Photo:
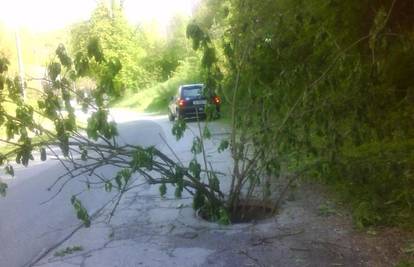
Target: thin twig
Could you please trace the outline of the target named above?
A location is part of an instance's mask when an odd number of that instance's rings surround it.
[[[180,164],[182,166],[184,166],[182,162],[178,156],[168,143],[165,139],[161,134],[160,132],[159,135],[164,143],[168,148],[170,151],[174,156]]]

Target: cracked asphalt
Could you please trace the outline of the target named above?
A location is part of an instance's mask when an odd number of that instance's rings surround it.
[[[351,233],[348,225],[342,225],[342,220],[326,222],[326,218],[317,215],[316,209],[308,210],[300,206],[307,200],[303,198],[285,204],[285,208],[280,214],[273,218],[257,222],[225,226],[207,222],[197,217],[191,209],[191,200],[187,197],[180,199],[174,199],[171,193],[164,198],[159,197],[158,189],[150,186],[145,186],[127,196],[110,224],[106,223],[104,215],[94,222],[90,229],[82,229],[39,262],[36,266],[48,267],[57,266],[80,266],[84,267],[95,266],[170,266],[370,266],[363,255],[347,236]],[[81,246],[83,250],[62,257],[53,255],[56,252],[72,246]],[[317,198],[316,194],[311,197]]]
[[[20,166],[15,166],[15,177],[6,179],[9,187],[7,198],[0,198],[0,267],[29,266],[38,261],[44,254],[67,238],[80,227],[70,202],[71,196],[85,189],[84,183],[79,181],[86,178],[79,179],[66,185],[60,193],[50,201],[47,201],[57,192],[58,186],[50,191],[48,189],[58,176],[65,172],[64,167],[50,154],[49,159],[45,162],[37,160],[31,162],[28,168]],[[186,135],[183,142],[176,142],[174,137],[170,134],[171,130],[171,124],[165,116],[149,116],[128,111],[115,109],[111,111],[112,119],[118,123],[119,137],[117,142],[146,146],[155,145],[161,149],[165,144],[163,140],[167,140],[182,157],[184,162],[189,161],[186,144],[191,143],[193,127]],[[99,191],[91,191],[79,196],[91,215],[101,209],[103,205],[111,199],[114,195]],[[117,169],[109,166],[100,169],[107,177],[116,173]],[[78,114],[86,119],[88,115]]]
[[[108,223],[111,207],[104,208],[94,220],[90,228],[78,228],[71,236],[67,230],[48,245],[59,244],[41,257],[32,257],[32,265],[44,267],[76,267],[167,266],[390,266],[390,261],[383,261],[380,256],[369,254],[366,246],[375,246],[375,243],[364,244],[354,237],[359,234],[354,230],[349,216],[344,213],[334,212],[327,214],[321,214],[320,209],[321,205],[331,204],[320,187],[311,183],[299,182],[296,187],[289,192],[289,196],[275,216],[269,219],[225,226],[205,221],[196,216],[191,207],[191,198],[184,193],[181,199],[174,198],[174,189],[168,188],[166,197],[160,197],[158,187],[145,184],[130,191],[122,200],[115,214]],[[160,133],[184,163],[192,160],[190,150],[193,133],[198,130],[195,122],[189,122],[190,129],[179,143],[170,133],[171,124],[165,116],[143,117],[130,112],[114,111],[113,115],[120,124],[120,133],[128,133],[123,136],[125,142],[134,143],[138,140],[156,142],[168,155],[169,149],[160,143]],[[228,152],[217,154],[217,147],[221,139],[229,130],[218,122],[211,123],[212,139],[206,142],[209,158],[216,170],[228,174],[219,178],[224,189],[228,184],[231,163]],[[0,266],[23,266],[17,260],[9,258],[9,265],[0,260]],[[81,249],[60,256],[56,254],[74,246]],[[94,201],[102,203],[98,195],[93,195]],[[68,223],[60,225],[62,229],[67,229]],[[19,255],[23,251],[16,251]]]

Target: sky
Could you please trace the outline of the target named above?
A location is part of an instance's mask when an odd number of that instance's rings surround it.
[[[88,19],[96,4],[100,0],[0,0],[0,22],[12,28],[23,27],[35,32],[45,32],[62,28],[73,23]],[[132,24],[136,24],[140,22],[151,21],[157,21],[162,28],[167,26],[170,19],[174,14],[179,13],[186,15],[191,15],[194,4],[200,0],[124,0],[124,7],[126,15]]]

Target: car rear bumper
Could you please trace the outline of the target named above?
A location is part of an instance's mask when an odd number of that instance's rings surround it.
[[[185,117],[188,118],[196,118],[197,116],[200,117],[206,117],[205,106],[190,106],[192,107],[188,107],[180,108],[178,111],[179,116]],[[216,108],[216,112],[220,112],[220,108],[218,105]]]
[[[180,116],[185,117],[191,118],[195,118],[198,116],[200,117],[205,116],[205,110],[204,106],[194,106],[192,107],[188,107],[182,108],[178,110]]]

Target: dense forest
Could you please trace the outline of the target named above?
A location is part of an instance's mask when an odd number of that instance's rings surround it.
[[[248,164],[248,171],[234,167],[241,186],[235,185],[235,195],[240,194],[242,185],[247,180],[268,185],[275,183],[287,172],[299,172],[302,179],[313,179],[330,185],[340,199],[349,204],[357,226],[386,225],[414,226],[414,2],[398,0],[353,1],[323,0],[306,1],[302,0],[206,0],[201,2],[193,18],[175,17],[166,36],[162,36],[150,25],[132,26],[123,14],[122,6],[107,7],[103,2],[97,6],[90,19],[73,26],[68,30],[66,47],[74,62],[78,89],[87,88],[89,79],[97,78],[104,71],[111,71],[110,90],[105,91],[111,98],[112,105],[138,108],[149,111],[166,111],[167,101],[181,83],[204,82],[209,90],[219,93],[224,101],[224,115],[233,132],[230,148],[235,163],[248,153],[245,144],[254,144],[254,164]],[[103,53],[109,62],[107,67],[93,69],[88,62],[102,63]],[[57,49],[60,64],[65,65],[66,50]],[[238,201],[237,197],[230,200],[230,208]],[[14,60],[7,50],[2,54]],[[72,68],[71,62],[64,67]]]

